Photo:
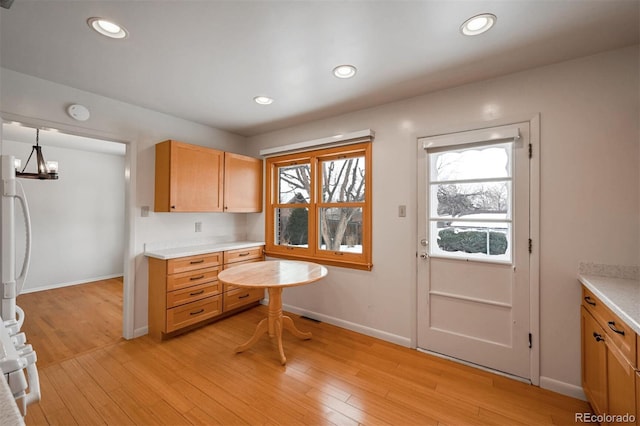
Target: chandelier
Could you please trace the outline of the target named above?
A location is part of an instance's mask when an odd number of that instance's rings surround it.
[[[58,179],[58,163],[55,161],[45,161],[39,141],[39,129],[36,129],[36,145],[32,146],[32,150],[24,166],[21,171],[19,169],[21,165],[21,160],[17,159],[15,164],[16,168],[16,177],[25,178],[45,180],[53,180]],[[24,172],[35,151],[36,155],[36,163],[37,173]]]

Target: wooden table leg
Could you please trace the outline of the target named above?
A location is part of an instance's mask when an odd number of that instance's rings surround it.
[[[282,287],[271,287],[267,289],[269,293],[268,317],[260,321],[252,337],[245,343],[236,348],[237,353],[245,351],[255,344],[263,334],[268,332],[270,337],[276,337],[280,359],[282,365],[286,364],[286,358],[284,354],[282,339],[283,328],[289,331],[296,337],[303,339],[310,339],[313,335],[309,332],[303,332],[296,328],[291,318],[282,314]]]

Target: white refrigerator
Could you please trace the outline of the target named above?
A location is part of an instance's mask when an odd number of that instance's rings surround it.
[[[15,160],[13,156],[1,155],[0,160],[0,169],[2,181],[2,198],[0,216],[1,282],[0,325],[0,368],[21,415],[26,415],[26,406],[40,400],[40,389],[38,373],[36,365],[36,353],[26,341],[25,333],[21,331],[25,316],[25,312],[16,305],[16,298],[22,290],[29,266],[31,246],[31,226],[27,202],[20,182],[16,179]],[[23,258],[16,253],[16,238],[24,238],[26,251],[21,265],[16,265],[17,258]],[[24,230],[20,236],[16,236],[16,219],[25,221]]]

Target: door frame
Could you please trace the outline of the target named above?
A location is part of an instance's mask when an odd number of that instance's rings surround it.
[[[135,333],[134,326],[135,292],[135,212],[136,201],[135,199],[137,151],[135,142],[124,140],[120,137],[100,130],[57,122],[0,111],[0,121],[10,121],[19,122],[31,127],[55,128],[61,132],[72,135],[113,142],[123,143],[126,147],[125,158],[125,227],[123,269],[123,296],[122,319],[122,336],[126,339],[132,339],[140,335]]]
[[[424,236],[420,234],[420,209],[426,207],[426,195],[420,192],[421,182],[425,182],[427,169],[426,165],[427,157],[424,153],[424,149],[418,140],[425,137],[461,132],[485,128],[528,122],[530,127],[530,142],[533,154],[530,159],[529,180],[529,234],[532,241],[532,250],[530,256],[529,281],[530,291],[529,297],[530,303],[530,316],[529,320],[531,336],[530,365],[531,384],[540,386],[540,219],[540,113],[531,115],[519,116],[512,116],[501,119],[444,129],[440,131],[431,131],[415,138],[417,163],[416,174],[416,228],[414,245],[415,249],[415,278],[415,303],[412,307],[414,319],[411,347],[417,348],[418,334],[418,313],[419,277],[426,275],[427,262],[422,262],[419,257],[420,241]]]

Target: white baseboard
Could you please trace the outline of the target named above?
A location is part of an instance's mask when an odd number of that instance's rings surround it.
[[[540,376],[540,388],[546,389],[565,395],[586,401],[587,399],[581,386],[578,386],[564,382],[559,381],[548,377]]]
[[[380,330],[368,327],[362,325],[319,313],[303,309],[291,305],[283,304],[283,310],[299,315],[323,322],[373,337],[403,346],[407,347],[411,347],[411,339],[406,337],[397,335]]]
[[[144,326],[136,329],[134,329],[134,331],[132,339],[134,339],[145,335],[148,334],[148,326]]]
[[[88,278],[83,280],[74,281],[70,282],[54,284],[45,286],[41,286],[33,288],[27,288],[22,290],[21,294],[25,294],[30,293],[42,291],[54,289],[78,285],[91,283],[97,281],[104,280],[121,277],[124,275],[120,273],[118,274],[109,275],[105,276]]]

